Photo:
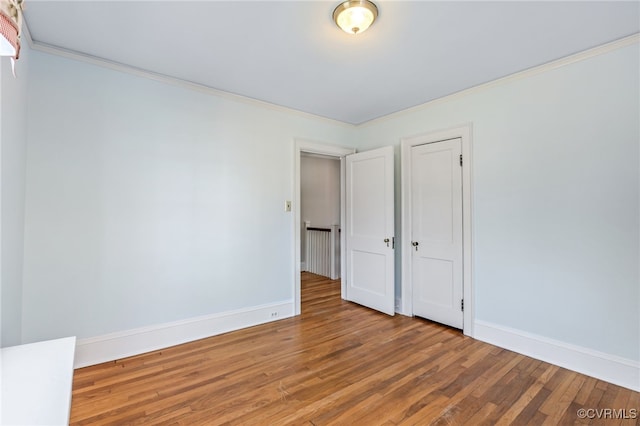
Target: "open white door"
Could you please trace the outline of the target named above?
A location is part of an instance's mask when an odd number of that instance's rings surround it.
[[[346,156],[346,266],[347,278],[346,299],[393,316],[395,312],[394,254],[394,159],[393,146]]]

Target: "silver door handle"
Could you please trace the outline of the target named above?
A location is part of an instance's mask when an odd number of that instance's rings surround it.
[[[411,243],[414,248],[415,246],[415,250],[418,251],[418,247],[419,243],[416,241],[414,241]]]
[[[385,244],[386,242],[387,247],[389,247],[390,240],[389,238],[385,238],[383,241]]]

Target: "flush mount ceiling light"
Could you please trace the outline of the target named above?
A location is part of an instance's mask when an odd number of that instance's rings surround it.
[[[341,29],[350,34],[357,34],[365,31],[375,20],[378,14],[378,10],[375,4],[368,0],[349,0],[342,3],[336,7],[333,13],[333,18],[336,23]]]

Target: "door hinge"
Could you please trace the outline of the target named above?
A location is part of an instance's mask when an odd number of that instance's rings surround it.
[[[461,311],[465,312],[464,311],[464,299],[461,299]]]
[[[460,166],[463,166],[463,156],[464,155],[460,154],[459,159]]]

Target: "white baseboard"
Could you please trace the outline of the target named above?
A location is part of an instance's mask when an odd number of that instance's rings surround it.
[[[307,271],[307,266],[306,262],[301,262],[301,271]]]
[[[555,340],[523,331],[502,326],[484,321],[475,320],[474,338],[515,352],[618,385],[636,391],[640,391],[640,362]]]
[[[239,310],[225,312],[129,330],[89,338],[77,339],[74,368],[78,368],[123,358],[165,348],[176,345],[244,328],[294,316],[293,300],[257,306]]]

